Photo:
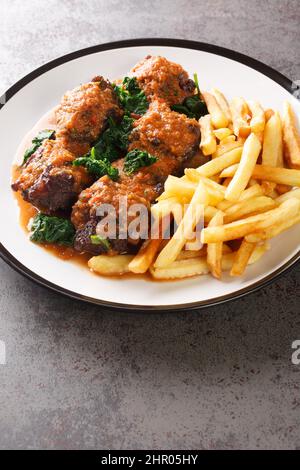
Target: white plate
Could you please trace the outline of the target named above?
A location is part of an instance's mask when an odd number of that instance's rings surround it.
[[[222,281],[215,280],[209,275],[176,282],[154,282],[141,278],[115,279],[96,276],[80,265],[58,259],[50,253],[29,241],[19,224],[16,200],[10,188],[11,165],[18,146],[23,137],[46,112],[58,103],[64,92],[100,73],[111,79],[125,75],[135,63],[148,54],[161,55],[181,64],[190,74],[197,71],[201,88],[206,89],[214,86],[221,89],[228,98],[238,95],[258,100],[265,106],[281,110],[283,101],[288,99],[300,116],[300,103],[290,94],[291,82],[276,71],[255,60],[234,52],[210,45],[180,40],[147,39],[118,42],[89,48],[58,59],[34,71],[12,87],[6,94],[6,100],[0,111],[1,154],[0,195],[2,218],[0,237],[2,257],[15,269],[39,283],[65,295],[111,307],[139,310],[161,310],[198,308],[230,300],[248,293],[265,285],[294,264],[300,257],[299,225],[273,240],[271,250],[256,264],[248,268],[244,276],[236,279],[225,275]]]

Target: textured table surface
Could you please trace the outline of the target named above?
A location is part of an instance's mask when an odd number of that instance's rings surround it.
[[[7,364],[0,367],[0,448],[50,448],[173,449],[300,448],[300,367],[291,364],[291,343],[300,337],[300,266],[268,287],[239,301],[199,312],[151,315],[115,313],[67,299],[39,287],[16,273],[0,261],[0,339],[6,342]],[[231,48],[252,56],[274,67],[292,79],[300,79],[299,46],[300,0],[239,1],[169,0],[136,1],[56,0],[0,0],[0,92],[34,68],[56,57],[77,49],[107,41],[138,37],[175,37],[204,41]]]

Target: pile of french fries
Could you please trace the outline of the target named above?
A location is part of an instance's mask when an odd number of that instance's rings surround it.
[[[168,241],[161,238],[147,240],[137,255],[99,256],[90,259],[89,268],[103,275],[119,275],[132,272],[139,274],[149,272],[156,279],[179,279],[210,273],[219,280],[225,270],[232,276],[242,276],[247,266],[258,261],[269,248],[269,240],[300,222],[300,137],[296,122],[296,117],[289,102],[285,102],[282,115],[271,109],[264,110],[258,102],[235,98],[229,103],[219,90],[202,93],[209,113],[200,119],[201,138],[200,149],[211,160],[197,168],[188,168],[180,179],[170,175],[165,184],[165,190],[152,207],[152,213],[158,224],[171,214],[176,221],[176,231]],[[195,209],[201,207],[204,222],[199,239],[191,243],[185,234],[196,229],[200,217]],[[184,205],[187,209],[178,211]]]

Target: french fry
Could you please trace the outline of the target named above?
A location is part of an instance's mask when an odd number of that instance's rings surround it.
[[[205,91],[201,93],[203,97],[210,115],[212,124],[215,128],[223,128],[228,126],[229,122],[229,121],[223,111],[215,97],[211,94]]]
[[[237,142],[236,136],[232,134],[233,135],[230,135],[226,137],[221,141],[220,142],[219,146],[218,147],[222,146],[223,148],[228,144],[232,143],[233,142]]]
[[[151,212],[155,219],[160,219],[174,213],[176,211],[183,211],[183,206],[181,202],[178,198],[174,197],[171,197],[165,200],[162,200],[155,204],[151,207]]]
[[[209,178],[219,173],[223,170],[231,165],[240,161],[242,153],[242,147],[231,150],[218,158],[212,160],[197,168],[198,173],[201,175]],[[187,174],[187,172],[184,173]]]
[[[276,183],[275,183],[268,181],[262,181],[261,186],[264,194],[268,196],[272,195],[276,187]]]
[[[207,274],[209,270],[205,257],[197,257],[197,258],[178,260],[174,261],[167,266],[163,268],[151,267],[150,272],[153,278],[158,280],[165,279],[163,280],[174,279],[181,279],[191,277],[198,275]]]
[[[206,256],[207,251],[206,249],[206,245],[199,250],[182,250],[177,257],[176,260],[177,261],[185,259],[191,259]]]
[[[134,256],[132,255],[120,255],[112,256],[104,255],[100,255],[91,258],[88,262],[88,265],[91,270],[99,274],[109,276],[118,275],[122,275],[130,272],[129,265],[132,260],[133,260]]]
[[[239,202],[259,196],[263,196],[264,194],[262,187],[257,182],[256,184],[246,189],[242,192],[240,197],[238,201]],[[237,203],[235,202],[225,200],[220,202],[217,206],[217,208],[223,211],[225,211],[230,207],[231,207]]]
[[[230,109],[232,118],[234,134],[238,137],[242,137],[244,138],[248,137],[251,132],[251,128],[248,122],[250,116],[250,112],[247,104],[243,98],[237,97],[231,101],[230,105]]]
[[[262,163],[264,166],[279,167],[283,167],[283,156],[282,133],[282,126],[280,116],[278,112],[275,112],[270,118],[267,122],[265,126],[263,145],[262,156]]]
[[[213,131],[214,134],[216,138],[220,141],[227,139],[230,136],[232,136],[233,132],[231,129],[227,128],[221,128]],[[234,139],[235,141],[235,138]]]
[[[279,204],[281,204],[287,200],[292,198],[296,198],[300,200],[300,188],[298,188],[283,194],[278,197],[276,201]]]
[[[161,243],[162,239],[150,239],[145,241],[138,253],[131,261],[128,266],[129,271],[136,273],[143,273],[147,272],[160,248]]]
[[[226,178],[223,182],[223,186],[225,187],[229,187],[228,186],[230,183],[232,179],[233,178]]]
[[[283,203],[279,207],[266,212],[226,224],[216,227],[209,227],[202,229],[201,238],[202,243],[216,243],[222,241],[227,241],[245,237],[247,235],[265,230],[273,225],[279,224],[288,218],[293,218],[299,213],[300,207],[300,201],[294,198]]]
[[[283,133],[284,151],[284,155],[286,160],[288,164],[291,168],[300,169],[300,136],[296,121],[296,117],[289,102],[287,100],[284,104],[283,121]]]
[[[273,110],[269,108],[270,109],[265,110],[265,122],[269,122],[267,121],[274,115],[274,111]]]
[[[184,193],[185,198],[189,199],[189,200],[193,197],[197,184],[189,179],[186,180],[170,175],[167,179],[165,183],[165,192],[166,192],[171,196],[179,197],[177,196]]]
[[[259,242],[263,240],[267,240],[275,237],[297,224],[300,223],[300,214],[297,215],[287,220],[285,220],[279,224],[273,226],[263,231],[257,233],[251,234],[250,234],[245,237],[247,241],[254,243]]]
[[[213,276],[220,280],[222,272],[222,258],[223,242],[219,242],[217,243],[207,244],[207,263],[211,272]],[[223,211],[218,211],[217,213],[209,223],[209,227],[213,227],[218,226],[223,224]]]
[[[200,128],[201,134],[200,148],[203,154],[203,155],[207,156],[212,154],[216,151],[217,145],[216,138],[213,132],[211,117],[210,115],[206,115],[202,117],[201,117],[199,121]]]
[[[247,103],[250,110],[252,116],[250,122],[251,132],[252,132],[259,135],[264,132],[265,126],[265,116],[264,111],[259,102],[250,100]]]
[[[279,185],[276,185],[276,190],[280,195],[283,194],[284,194],[292,190],[292,188],[290,186],[281,184],[277,184]]]
[[[258,262],[265,253],[269,248],[268,242],[260,245],[256,245],[253,252],[248,261],[248,265],[254,264],[254,263]],[[236,254],[236,252],[225,254],[224,254],[222,258],[222,271],[230,271],[232,268]]]
[[[238,200],[242,192],[247,186],[252,174],[260,152],[261,146],[260,142],[254,133],[251,133],[247,139],[244,145],[240,162],[237,170],[232,180],[226,190],[225,195],[225,199],[232,201]]]
[[[164,268],[172,263],[176,259],[186,242],[192,235],[195,227],[201,216],[201,209],[208,205],[208,195],[204,183],[200,181],[189,206],[185,214],[174,235],[168,243],[160,253],[154,264],[154,268]]]
[[[215,88],[211,90],[211,92],[213,96],[214,96],[223,112],[227,119],[229,123],[232,121],[230,109],[229,105],[225,97],[221,91]]]
[[[218,209],[212,206],[206,206],[204,209],[204,221],[206,224],[210,222],[210,221],[215,215],[218,211]]]
[[[239,141],[240,140],[230,139],[229,142],[227,137],[225,141],[221,141],[216,150],[212,155],[212,159],[219,157],[232,150],[243,146],[243,142]],[[228,137],[232,137],[234,136],[230,136]]]
[[[300,170],[293,169],[279,168],[275,168],[267,166],[260,165],[256,165],[253,171],[252,176],[257,179],[265,180],[281,184],[300,187]],[[233,177],[238,169],[238,165],[236,164],[228,167],[221,172],[220,177],[222,178]]]
[[[253,197],[253,198],[240,201],[228,208],[225,212],[224,223],[229,223],[239,219],[241,219],[252,214],[258,214],[272,209],[276,207],[277,205],[275,201],[272,198],[264,196]]]
[[[251,256],[254,251],[255,247],[255,244],[247,242],[244,238],[240,247],[236,253],[233,261],[233,265],[231,269],[230,274],[232,276],[241,276],[244,272],[246,268]]]

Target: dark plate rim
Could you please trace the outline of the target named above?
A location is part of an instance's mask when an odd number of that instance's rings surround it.
[[[263,63],[248,56],[232,50],[212,44],[194,41],[180,39],[162,38],[143,38],[139,39],[132,39],[106,43],[86,48],[70,53],[46,63],[33,71],[21,79],[8,89],[4,94],[5,100],[1,100],[0,109],[20,90],[36,78],[54,68],[69,61],[88,55],[103,51],[121,48],[144,46],[164,46],[184,48],[198,50],[211,53],[228,58],[246,65],[267,76],[280,85],[285,89],[292,94],[293,89],[293,85],[292,81],[274,69]],[[243,297],[260,289],[270,284],[296,265],[300,258],[300,250],[289,260],[282,266],[267,276],[249,286],[232,293],[209,300],[193,302],[184,304],[176,304],[157,306],[150,306],[127,304],[106,301],[84,296],[52,283],[39,276],[21,263],[0,243],[0,256],[6,263],[18,272],[33,281],[51,290],[71,298],[104,307],[108,309],[132,311],[150,311],[154,312],[169,311],[183,311],[201,309],[214,306]]]

